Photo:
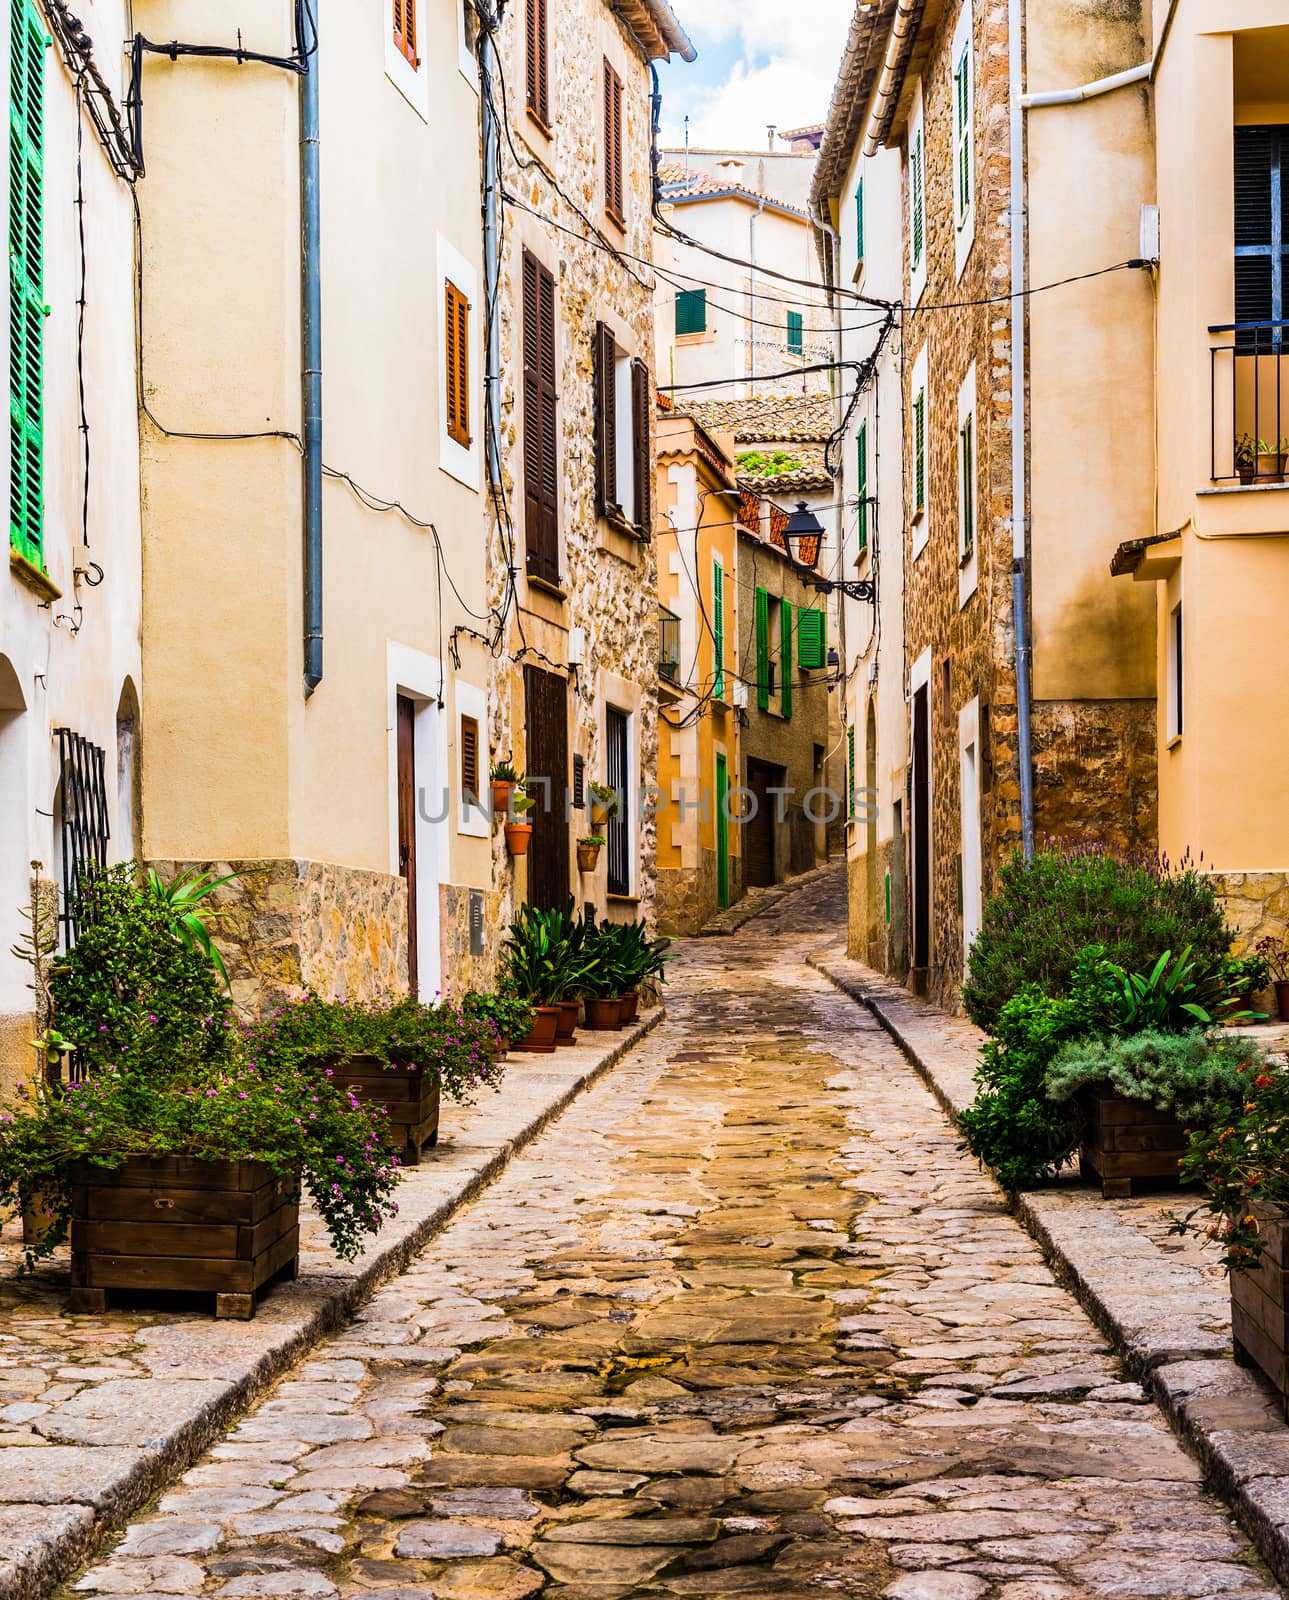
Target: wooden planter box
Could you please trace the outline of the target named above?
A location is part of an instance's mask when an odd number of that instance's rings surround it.
[[[1289,1232],[1284,1211],[1256,1205],[1251,1208],[1258,1220],[1266,1245],[1255,1268],[1234,1270],[1230,1274],[1232,1331],[1235,1358],[1240,1364],[1257,1367],[1269,1378],[1279,1395],[1282,1408],[1289,1421],[1289,1361],[1286,1356],[1289,1338]]]
[[[105,1312],[110,1290],[213,1292],[216,1317],[248,1319],[254,1316],[256,1292],[276,1277],[295,1278],[299,1251],[299,1182],[282,1177],[258,1161],[207,1161],[189,1157],[134,1157],[113,1171],[81,1160],[72,1169],[71,1274],[70,1311],[84,1313]]]
[[[399,1153],[403,1165],[419,1165],[423,1148],[437,1145],[440,1116],[440,1085],[437,1075],[420,1066],[409,1068],[385,1065],[378,1057],[354,1056],[333,1063],[335,1081],[351,1089],[361,1102],[386,1108],[386,1143]]]
[[[1081,1170],[1084,1176],[1101,1181],[1103,1198],[1130,1198],[1134,1180],[1177,1181],[1179,1164],[1187,1143],[1183,1127],[1170,1112],[1161,1111],[1149,1103],[1115,1094],[1092,1091],[1083,1102],[1088,1114],[1088,1125],[1081,1153]]]

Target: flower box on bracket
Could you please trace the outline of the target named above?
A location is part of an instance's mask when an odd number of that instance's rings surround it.
[[[257,1293],[275,1277],[295,1278],[299,1251],[299,1183],[256,1160],[209,1161],[187,1156],[159,1157],[130,1156],[115,1170],[82,1159],[73,1164],[71,1190],[71,1312],[100,1313],[107,1309],[111,1290],[196,1292],[214,1293],[216,1318],[253,1318]]]
[[[1289,1230],[1283,1210],[1254,1203],[1251,1207],[1263,1239],[1263,1250],[1255,1266],[1232,1269],[1230,1273],[1232,1332],[1235,1358],[1240,1364],[1257,1367],[1268,1377],[1279,1395],[1281,1406],[1289,1421],[1289,1301]]]
[[[438,1142],[440,1111],[440,1082],[437,1074],[421,1065],[409,1067],[383,1061],[377,1056],[356,1055],[332,1062],[335,1082],[352,1089],[359,1102],[384,1108],[385,1143],[400,1154],[401,1163],[406,1166],[419,1164],[423,1147],[433,1148]]]
[[[1179,1176],[1179,1164],[1187,1143],[1185,1132],[1173,1113],[1159,1110],[1149,1102],[1095,1089],[1086,1095],[1087,1125],[1079,1163],[1084,1176],[1101,1182],[1103,1198],[1126,1198],[1132,1195],[1134,1180],[1175,1182]]]

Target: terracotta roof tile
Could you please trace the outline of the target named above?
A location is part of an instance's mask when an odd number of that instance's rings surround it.
[[[677,409],[693,418],[710,433],[733,433],[737,444],[826,442],[836,427],[834,399],[828,394],[790,395],[761,394],[750,398],[719,400],[687,400],[678,394],[675,398]]]

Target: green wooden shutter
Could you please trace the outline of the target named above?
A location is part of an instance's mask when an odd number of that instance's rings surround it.
[[[974,548],[975,482],[973,425],[973,417],[968,414],[960,431],[961,476],[960,533],[960,558],[965,563],[970,557]]]
[[[43,568],[43,340],[45,311],[43,297],[43,188],[45,29],[32,0],[11,0],[10,153],[10,365],[11,457],[10,490],[11,547],[25,559]]]
[[[955,72],[955,111],[957,154],[956,173],[957,195],[957,216],[959,227],[965,221],[971,202],[971,131],[970,123],[971,48],[969,43],[964,49]]]
[[[787,348],[790,354],[801,354],[804,348],[803,333],[803,313],[790,311],[786,313],[787,335]]]
[[[827,666],[825,613],[819,608],[803,608],[798,611],[796,620],[797,644],[797,660],[800,667],[810,670],[821,670]]]
[[[679,291],[675,301],[675,333],[679,336],[706,332],[706,289]]]
[[[855,730],[852,723],[847,730],[848,754],[847,776],[848,786],[848,794],[847,817],[852,820],[856,815],[855,752]]]
[[[781,713],[786,718],[791,718],[793,706],[793,606],[785,599],[781,605],[782,670],[781,677]]]
[[[860,424],[857,439],[857,477],[858,517],[857,521],[858,547],[860,554],[867,549],[869,530],[867,426],[865,421]]]
[[[767,710],[769,706],[769,643],[768,596],[765,588],[757,587],[755,593],[756,661],[757,704],[759,709]]]
[[[713,565],[713,611],[712,624],[714,657],[713,676],[713,695],[723,700],[725,693],[724,656],[725,652],[724,605],[724,578],[722,564],[716,560]]]
[[[914,139],[910,155],[910,199],[912,254],[912,266],[915,271],[921,266],[924,238],[923,157],[922,133],[919,129]]]
[[[926,487],[925,438],[925,392],[919,392],[914,401],[914,503],[916,512],[925,509]]]
[[[862,263],[865,252],[864,225],[864,188],[862,176],[858,181],[855,196],[856,218],[856,249],[857,263]]]
[[[723,908],[729,905],[728,792],[728,771],[726,755],[718,753],[715,759],[717,875],[718,905]]]

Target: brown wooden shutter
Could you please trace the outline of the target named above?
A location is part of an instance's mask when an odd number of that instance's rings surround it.
[[[596,323],[594,339],[594,378],[597,511],[599,515],[615,515],[618,509],[619,494],[617,480],[617,411],[616,378],[617,347],[611,329],[601,321]]]
[[[651,386],[648,368],[643,361],[635,359],[631,368],[634,484],[634,502],[637,531],[642,539],[651,539],[653,531],[652,498],[653,466],[650,433],[650,402]]]
[[[544,127],[550,127],[548,60],[547,0],[526,0],[526,80],[528,108]]]
[[[525,533],[528,573],[555,584],[559,581],[558,488],[555,287],[553,275],[529,252],[523,254],[523,316],[524,410]]]
[[[621,226],[624,222],[623,204],[622,95],[622,82],[606,57],[603,63],[604,91],[605,208],[611,218]]]
[[[447,430],[450,438],[466,448],[470,445],[469,301],[450,281],[445,288],[445,341]]]
[[[396,46],[414,68],[419,66],[416,45],[416,10],[417,0],[393,0],[393,22],[394,38]]]
[[[479,724],[476,718],[462,715],[460,719],[460,768],[462,801],[477,804],[480,792],[479,779]]]

